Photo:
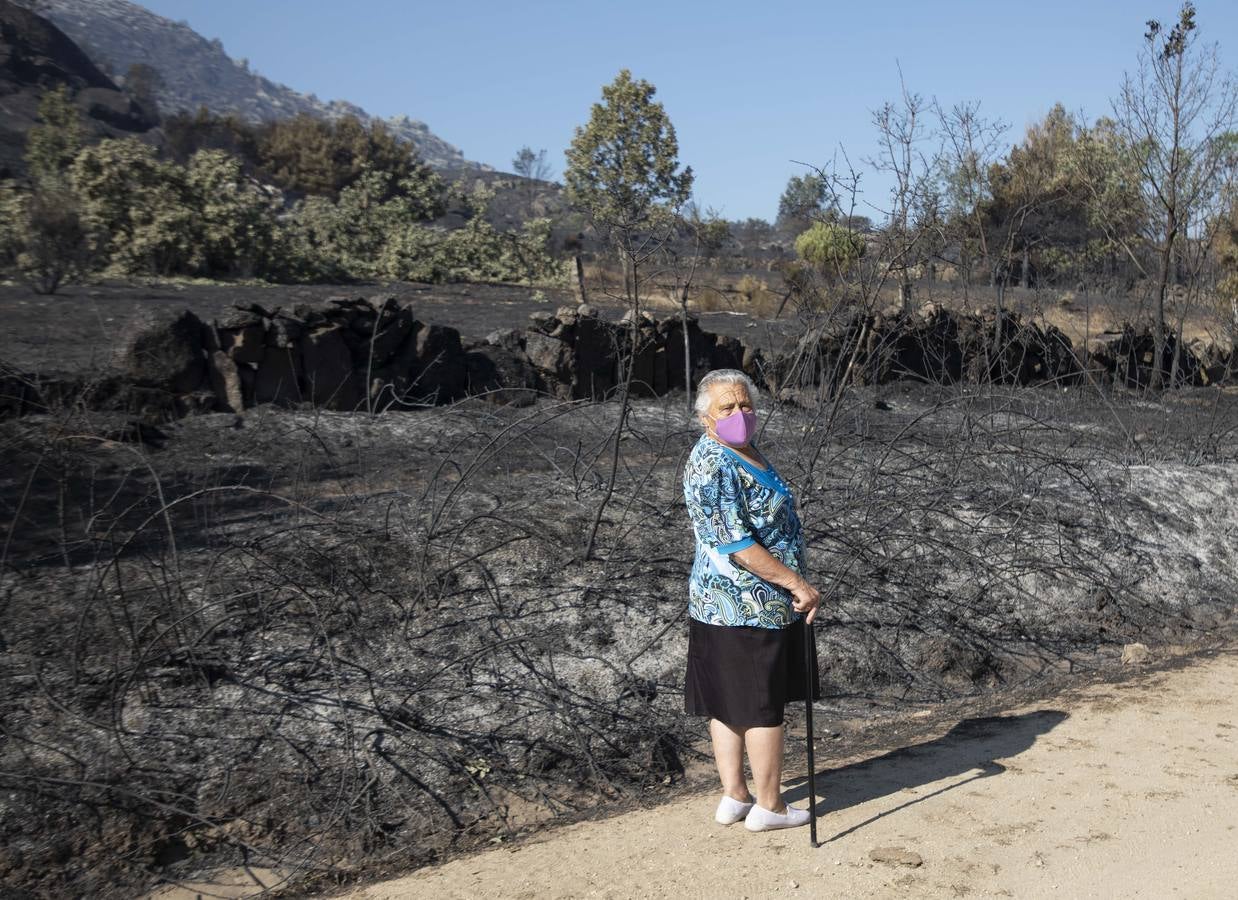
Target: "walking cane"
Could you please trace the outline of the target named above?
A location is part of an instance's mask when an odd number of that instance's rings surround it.
[[[816,800],[813,721],[813,705],[816,665],[815,638],[813,626],[805,622],[804,632],[806,669],[806,698],[805,702],[807,741],[807,755],[810,823],[810,843],[814,849],[820,847],[817,837],[815,804]]]

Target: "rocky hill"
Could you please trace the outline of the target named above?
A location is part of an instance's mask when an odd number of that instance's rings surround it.
[[[235,114],[253,123],[303,113],[331,120],[352,114],[366,123],[377,119],[363,109],[345,101],[326,102],[270,80],[250,70],[245,62],[233,61],[218,40],[208,40],[185,23],[171,21],[127,0],[46,0],[44,13],[120,83],[131,65],[139,63],[153,67],[162,75],[163,84],[156,94],[162,112],[195,111],[204,106],[218,114]],[[469,167],[460,150],[433,134],[425,123],[401,116],[381,120],[395,135],[416,146],[423,159],[439,168]]]
[[[39,102],[45,90],[62,86],[67,87],[82,113],[82,123],[92,134],[114,136],[147,132],[153,124],[138,106],[113,83],[74,42],[52,23],[7,0],[0,0],[0,177],[24,171],[23,158],[27,131],[36,123]]]

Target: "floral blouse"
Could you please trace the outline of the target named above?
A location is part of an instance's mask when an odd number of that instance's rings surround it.
[[[689,584],[689,617],[710,624],[781,628],[801,618],[792,608],[792,593],[764,580],[731,560],[729,555],[759,542],[784,565],[802,574],[806,572],[804,538],[793,495],[772,466],[762,470],[707,434],[703,434],[690,454],[683,477],[684,496],[695,534],[695,556]]]

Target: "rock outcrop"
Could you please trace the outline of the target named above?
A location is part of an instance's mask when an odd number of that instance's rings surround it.
[[[82,114],[82,122],[89,135],[112,137],[143,133],[154,127],[150,117],[113,83],[75,42],[50,21],[8,0],[0,0],[0,177],[25,172],[24,154],[27,131],[37,123],[39,102],[47,90],[63,86],[67,89]]]
[[[46,0],[46,15],[98,60],[105,60],[118,77],[123,77],[133,63],[147,64],[159,72],[163,82],[157,99],[163,112],[195,112],[203,106],[219,115],[233,115],[254,123],[302,114],[332,120],[352,114],[363,122],[380,121],[398,138],[416,146],[422,159],[439,168],[461,168],[469,165],[459,150],[431,132],[425,123],[403,116],[379,120],[358,106],[342,101],[327,102],[274,82],[250,70],[246,61],[233,61],[218,40],[208,40],[183,22],[175,22],[127,0]]]

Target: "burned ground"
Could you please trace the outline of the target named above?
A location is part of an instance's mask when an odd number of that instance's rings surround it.
[[[380,415],[271,407],[143,425],[121,415],[72,410],[3,422],[5,541],[0,636],[3,719],[0,880],[8,893],[122,895],[211,866],[245,863],[327,880],[408,868],[578,810],[605,808],[640,790],[667,791],[702,751],[700,724],[682,716],[685,585],[692,545],[678,475],[698,430],[677,393],[635,402],[622,433],[614,494],[604,506],[619,404],[543,399],[519,409],[466,400],[449,406]],[[871,708],[939,703],[1114,665],[1124,643],[1209,645],[1233,638],[1238,590],[1238,399],[1230,389],[1185,389],[1153,400],[1119,390],[931,386],[902,383],[849,390],[827,406],[764,405],[762,445],[797,492],[807,526],[813,572],[826,598],[818,634],[829,717],[863,716]],[[594,558],[581,557],[601,509]]]
[[[0,336],[0,359],[20,369],[62,376],[113,363],[112,350],[123,347],[127,339],[154,320],[190,309],[206,321],[234,313],[235,307],[256,304],[271,309],[290,309],[299,304],[319,304],[332,298],[382,295],[412,306],[423,320],[458,329],[465,343],[483,340],[492,331],[528,326],[531,315],[552,314],[560,304],[572,302],[571,292],[500,285],[330,285],[278,286],[233,284],[153,283],[144,287],[122,281],[65,287],[54,297],[41,296],[21,285],[0,285],[0,311],[6,324]],[[779,346],[800,327],[791,315],[779,321],[756,320],[749,316],[725,312],[707,312],[700,315],[701,326],[708,331],[740,338],[764,348]],[[601,296],[590,299],[605,319],[618,320],[625,309]]]

